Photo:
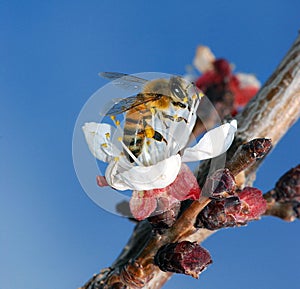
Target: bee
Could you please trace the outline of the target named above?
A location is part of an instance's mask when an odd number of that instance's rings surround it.
[[[155,115],[164,122],[164,120],[169,120],[179,122],[183,121],[187,123],[189,120],[184,117],[176,115],[176,111],[180,109],[187,109],[190,111],[192,106],[188,91],[190,86],[184,79],[178,76],[173,76],[169,79],[162,78],[149,81],[145,79],[131,75],[113,72],[102,72],[99,76],[113,80],[114,84],[125,89],[142,89],[136,95],[121,99],[112,106],[106,114],[114,119],[116,114],[126,113],[123,134],[123,142],[130,152],[124,151],[130,162],[134,162],[134,158],[137,159],[142,153],[144,146],[147,142],[146,139],[152,139],[158,142],[163,142],[167,145],[168,143],[164,136],[154,128],[151,122]],[[195,98],[199,97],[198,92]]]

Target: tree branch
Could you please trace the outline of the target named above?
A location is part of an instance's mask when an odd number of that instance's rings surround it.
[[[134,230],[133,234],[128,243],[120,255],[111,267],[103,270],[86,283],[81,289],[112,288],[147,288],[160,289],[172,274],[161,271],[158,267],[153,264],[154,255],[161,246],[167,243],[182,240],[196,241],[200,243],[214,232],[203,229],[196,231],[193,225],[196,217],[201,210],[210,200],[206,197],[201,197],[200,201],[194,201],[183,213],[173,226],[161,235],[151,233],[151,228],[146,221],[138,223]],[[237,116],[238,124],[238,131],[234,142],[227,154],[227,160],[232,157],[240,145],[254,138],[271,138],[274,147],[299,117],[300,111],[300,35],[272,75],[262,88],[255,98],[246,106],[242,113]],[[199,184],[203,185],[209,170],[210,162],[205,162],[199,166],[197,175]],[[251,168],[246,169],[245,174],[245,178],[241,185],[245,184],[250,185],[255,177],[255,173],[259,164],[255,163]]]

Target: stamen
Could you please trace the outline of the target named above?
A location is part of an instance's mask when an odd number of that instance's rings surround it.
[[[137,165],[142,166],[144,166],[143,163],[138,160],[129,149],[124,143],[122,140],[122,137],[118,137],[118,142],[119,140],[121,144],[124,149],[128,154],[134,161]]]
[[[101,145],[102,147],[107,148],[108,146],[108,144],[106,143],[102,143]]]
[[[111,119],[117,127],[120,125],[120,121],[116,119],[116,116],[112,115],[110,117]]]
[[[200,99],[204,96],[203,92],[198,92],[195,88],[195,93],[192,97],[192,102],[190,112],[188,117],[187,124],[189,124],[191,120],[192,116],[196,111],[199,105],[200,101]]]
[[[110,137],[110,133],[105,133],[105,136],[108,140]]]

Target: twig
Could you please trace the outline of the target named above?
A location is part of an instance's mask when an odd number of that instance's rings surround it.
[[[291,126],[298,119],[300,112],[300,35],[281,63],[256,97],[252,100],[238,117],[238,132],[234,143],[227,155],[229,160],[240,145],[254,138],[271,138],[274,147]],[[115,274],[109,274],[113,271],[103,271],[94,277],[84,285],[81,289],[109,288],[132,288],[159,289],[167,281],[171,274],[162,272],[153,264],[153,258],[159,247],[166,243],[176,241],[183,238],[194,238],[200,243],[213,232],[207,232],[197,235],[193,229],[193,220],[201,209],[209,201],[206,197],[199,202],[194,202],[181,216],[174,226],[165,232],[162,236],[158,235],[153,236],[135,261],[126,265],[123,269],[122,277],[120,280],[117,269],[113,268]],[[130,246],[120,256],[121,260],[118,259],[114,264],[120,265],[125,264],[131,254],[129,252],[138,252],[133,247],[137,245],[134,236],[130,242]],[[203,184],[209,168],[209,162],[199,166],[198,175],[199,184]],[[246,173],[246,181],[248,186],[253,180],[258,166],[256,162]],[[112,283],[113,279],[114,277],[116,282]],[[101,286],[98,278],[99,277],[101,281]],[[123,286],[125,282],[128,286]]]

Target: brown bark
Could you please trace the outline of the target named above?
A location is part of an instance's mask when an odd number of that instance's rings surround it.
[[[138,223],[128,243],[113,265],[109,268],[103,270],[84,285],[81,289],[104,288],[148,288],[159,289],[172,275],[161,271],[153,263],[153,258],[158,248],[166,243],[181,240],[185,240],[196,241],[200,243],[214,232],[203,229],[196,231],[193,226],[195,218],[200,210],[210,201],[203,196],[200,202],[196,201],[191,204],[171,228],[161,235],[151,235],[151,228],[146,220]],[[230,159],[240,145],[254,138],[270,138],[274,147],[289,129],[297,120],[300,114],[300,35],[275,71],[256,96],[237,117],[238,123],[238,131],[234,142],[226,157]],[[209,170],[212,171],[218,168],[218,164],[213,161],[201,164],[197,173],[199,184],[202,186]],[[245,171],[245,175],[244,184],[250,185],[254,179],[259,162],[257,162]],[[120,280],[120,270],[125,266],[126,270],[126,274],[122,273],[123,279]],[[130,259],[136,260],[128,265]],[[123,285],[125,280],[126,286]]]

